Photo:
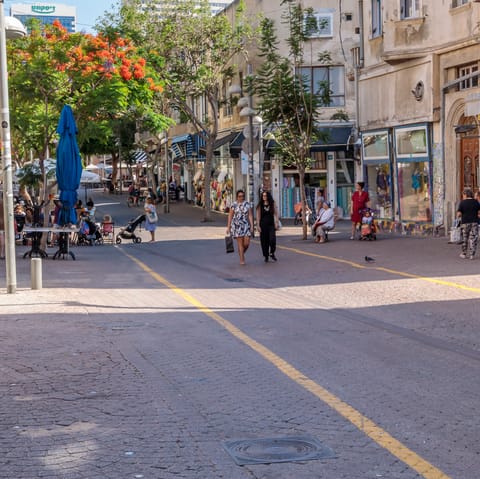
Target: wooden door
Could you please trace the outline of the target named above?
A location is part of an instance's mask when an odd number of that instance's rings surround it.
[[[479,186],[478,182],[479,170],[479,137],[463,137],[461,141],[461,191],[465,188],[471,188],[474,192],[478,191]]]

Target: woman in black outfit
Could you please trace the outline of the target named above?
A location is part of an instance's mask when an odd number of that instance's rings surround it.
[[[269,262],[269,257],[274,261],[278,261],[275,255],[276,247],[276,229],[278,229],[278,212],[273,198],[269,192],[263,191],[256,210],[257,216],[257,228],[260,234],[261,247],[265,262]]]

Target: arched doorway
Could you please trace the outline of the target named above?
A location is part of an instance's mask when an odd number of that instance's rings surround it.
[[[470,188],[477,192],[479,188],[480,171],[479,158],[479,139],[480,139],[478,122],[475,117],[463,117],[460,123],[456,129],[456,133],[460,138],[460,192],[465,188]]]

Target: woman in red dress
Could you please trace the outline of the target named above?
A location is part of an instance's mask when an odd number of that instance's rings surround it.
[[[362,215],[362,210],[366,208],[369,201],[369,197],[368,192],[363,190],[365,183],[363,182],[357,182],[355,186],[355,190],[352,195],[351,202],[351,211],[352,231],[350,239],[353,240],[355,239],[355,233],[357,225],[361,223]]]

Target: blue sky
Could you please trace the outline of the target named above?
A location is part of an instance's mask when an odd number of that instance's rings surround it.
[[[9,14],[11,5],[21,3],[28,4],[43,3],[62,4],[70,6],[75,6],[77,10],[77,31],[82,31],[84,30],[91,33],[93,32],[93,26],[96,22],[96,18],[103,16],[104,10],[111,10],[113,5],[117,4],[117,0],[55,0],[51,2],[48,0],[40,0],[36,1],[28,0],[5,0],[5,11],[7,15]]]

